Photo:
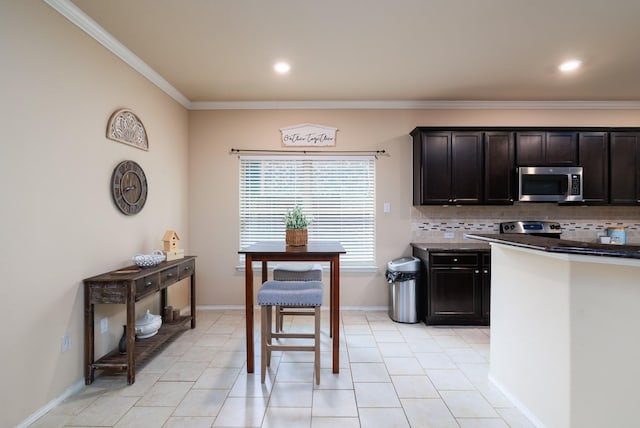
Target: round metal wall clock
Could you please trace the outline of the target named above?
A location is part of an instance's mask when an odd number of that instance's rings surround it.
[[[141,211],[145,204],[147,197],[147,182],[145,174],[140,165],[133,161],[128,160],[122,162],[114,169],[111,182],[113,200],[122,213],[126,215],[134,215]]]

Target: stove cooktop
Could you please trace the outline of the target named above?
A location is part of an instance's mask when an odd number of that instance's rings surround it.
[[[517,234],[527,234],[543,236],[559,237],[562,232],[561,226],[558,222],[542,221],[513,221],[507,222],[500,223],[500,233]]]

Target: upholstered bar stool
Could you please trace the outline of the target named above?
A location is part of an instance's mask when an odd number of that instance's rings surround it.
[[[277,265],[273,271],[273,280],[284,281],[322,281],[323,267],[319,264],[292,263]],[[288,306],[276,306],[275,325],[275,331],[278,332],[282,331],[283,319],[283,315],[306,315],[314,316],[314,311],[303,308]]]
[[[274,281],[265,281],[258,292],[257,300],[261,308],[261,382],[265,383],[266,370],[270,363],[271,351],[314,351],[314,371],[316,384],[320,384],[320,332],[321,308],[323,297],[323,284],[319,281]],[[314,333],[280,333],[272,331],[272,306],[290,306],[314,308]],[[289,344],[272,344],[272,338],[314,339],[314,346],[308,346]]]

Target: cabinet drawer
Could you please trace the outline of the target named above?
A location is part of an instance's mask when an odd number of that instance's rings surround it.
[[[475,253],[436,253],[431,255],[431,265],[434,266],[442,265],[451,266],[474,266],[478,265],[479,261],[479,255]]]
[[[152,275],[136,280],[136,300],[138,300],[144,296],[151,293],[155,292],[159,290],[159,277],[156,273]]]
[[[177,266],[164,270],[160,272],[160,287],[163,288],[168,286],[178,281],[178,266]]]
[[[194,273],[195,267],[195,260],[189,260],[189,261],[182,263],[178,266],[179,271],[178,273],[178,277],[180,280],[190,276]]]

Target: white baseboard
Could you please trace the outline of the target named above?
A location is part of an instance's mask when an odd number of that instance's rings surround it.
[[[196,310],[206,311],[209,310],[244,310],[246,306],[242,305],[197,305]],[[342,311],[388,311],[389,308],[386,306],[344,306],[339,309]],[[322,310],[329,310],[329,306],[325,305],[322,308]],[[259,308],[258,305],[254,305],[255,310]]]
[[[35,422],[51,410],[60,404],[65,400],[75,394],[81,391],[85,386],[84,380],[82,380],[71,386],[64,391],[62,395],[52,400],[44,406],[32,414],[26,419],[17,425],[16,424],[16,428],[25,428],[29,426]]]
[[[490,374],[489,374],[488,378],[491,383],[498,388],[503,395],[537,428],[547,428],[525,405],[512,394],[499,382]]]

